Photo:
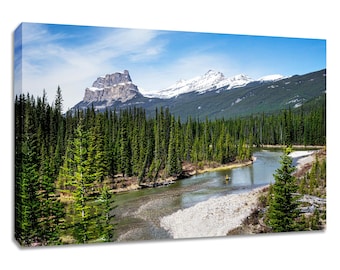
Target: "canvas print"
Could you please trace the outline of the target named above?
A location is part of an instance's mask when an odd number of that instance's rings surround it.
[[[300,231],[324,231],[326,227],[326,40],[291,37],[259,36],[213,33],[29,23],[21,23],[14,33],[14,101],[15,117],[14,234],[19,245],[25,247],[181,239],[191,239],[227,236]]]

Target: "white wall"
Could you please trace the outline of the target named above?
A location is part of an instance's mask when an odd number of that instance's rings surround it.
[[[328,265],[340,265],[336,259],[339,239],[339,203],[337,199],[340,178],[334,172],[336,157],[336,129],[338,125],[337,94],[340,90],[340,86],[336,81],[339,77],[339,43],[338,18],[336,1],[271,1],[267,0],[227,1],[210,0],[206,1],[187,1],[183,0],[159,1],[109,1],[97,0],[92,2],[63,0],[53,1],[34,0],[28,1],[11,0],[1,2],[0,15],[1,40],[0,45],[1,73],[0,78],[1,92],[1,159],[0,196],[2,211],[0,221],[1,250],[0,257],[1,270],[19,266],[15,269],[94,269],[128,269],[172,269],[177,266],[181,269],[236,269],[283,269],[289,267],[293,269],[331,269]],[[181,30],[211,32],[299,37],[327,39],[327,104],[328,112],[327,149],[328,183],[327,230],[323,233],[308,233],[269,235],[250,237],[236,237],[202,240],[161,241],[157,242],[120,244],[107,244],[91,246],[41,248],[26,250],[20,249],[13,239],[13,167],[12,90],[13,30],[22,22],[33,22],[141,28]]]

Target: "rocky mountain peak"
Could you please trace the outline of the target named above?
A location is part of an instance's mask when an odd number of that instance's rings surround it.
[[[96,102],[100,102],[104,103],[108,106],[116,101],[125,102],[137,96],[137,95],[141,95],[139,91],[137,85],[133,84],[129,73],[126,69],[122,72],[117,72],[112,74],[108,74],[99,77],[93,82],[92,87],[85,88],[85,94],[83,102],[89,103]]]
[[[93,82],[92,87],[99,88],[110,87],[118,84],[125,83],[132,83],[132,81],[129,72],[126,70],[125,69],[122,73],[118,72],[111,74],[106,74],[105,76],[101,76],[97,78],[97,80]]]

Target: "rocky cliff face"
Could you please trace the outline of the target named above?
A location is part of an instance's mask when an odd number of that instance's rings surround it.
[[[93,82],[92,87],[85,88],[85,94],[83,102],[87,103],[100,102],[105,102],[107,107],[111,103],[116,101],[125,102],[137,96],[137,95],[141,95],[136,85],[132,83],[132,81],[128,71],[126,70],[122,73],[118,72],[99,77]]]

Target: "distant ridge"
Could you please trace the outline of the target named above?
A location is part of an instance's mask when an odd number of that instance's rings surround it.
[[[257,81],[261,82],[270,81],[274,81],[285,78],[281,75],[270,75],[263,77],[258,80],[253,80],[248,76],[243,74],[239,74],[228,78],[224,76],[224,74],[218,71],[210,70],[202,76],[198,76],[191,79],[185,80],[181,80],[177,82],[171,86],[160,91],[153,93],[144,95],[148,97],[153,97],[167,99],[175,97],[187,93],[194,92],[202,94],[208,91],[212,91],[224,87],[229,90],[234,88],[243,87],[247,85],[248,83]]]
[[[326,69],[300,75],[295,75],[287,78],[280,75],[268,75],[254,81],[245,75],[239,75],[226,79],[221,72],[209,70],[206,74],[187,80],[181,80],[169,87],[154,94],[143,95],[132,81],[128,71],[118,72],[99,77],[94,82],[91,87],[86,87],[83,99],[70,110],[85,109],[93,106],[96,111],[111,110],[118,110],[130,107],[143,107],[148,115],[152,115],[157,107],[169,108],[172,113],[184,119],[189,116],[203,118],[207,117],[211,119],[223,117],[225,118],[249,115],[256,113],[272,113],[287,108],[298,108],[305,103],[323,95],[326,90]]]

